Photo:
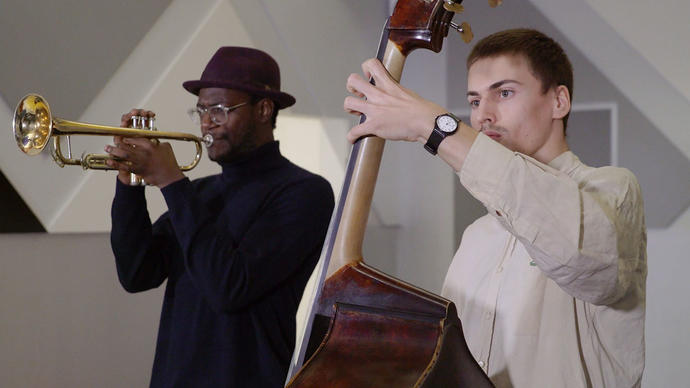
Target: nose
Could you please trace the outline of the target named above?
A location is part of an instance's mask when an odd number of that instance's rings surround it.
[[[202,131],[211,128],[214,124],[212,121],[208,112],[205,112],[201,113],[199,118]]]
[[[478,129],[479,129],[486,125],[491,125],[495,124],[497,119],[496,112],[496,107],[494,103],[488,99],[483,99],[479,105],[476,109],[472,111],[471,118],[473,122],[473,126]]]

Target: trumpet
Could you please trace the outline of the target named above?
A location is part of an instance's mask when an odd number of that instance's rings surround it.
[[[12,125],[15,139],[20,150],[29,155],[39,154],[46,146],[50,138],[53,138],[51,153],[54,161],[61,167],[68,165],[80,165],[83,169],[112,170],[105,162],[112,157],[106,154],[90,154],[82,153],[81,158],[73,159],[69,140],[71,135],[89,135],[135,137],[154,139],[163,139],[195,142],[196,152],[194,159],[190,164],[178,166],[182,172],[195,168],[201,158],[202,150],[202,143],[208,148],[213,142],[213,138],[209,133],[202,138],[188,133],[174,132],[164,132],[155,130],[152,119],[149,125],[149,129],[137,129],[117,127],[112,127],[53,118],[47,101],[41,96],[37,94],[29,94],[20,100],[15,110]],[[68,142],[68,156],[63,155],[60,139],[64,135]]]

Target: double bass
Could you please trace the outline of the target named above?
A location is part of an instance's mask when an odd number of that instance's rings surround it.
[[[365,137],[355,142],[351,151],[339,200],[331,221],[320,260],[315,271],[319,276],[313,294],[303,296],[312,301],[304,331],[298,334],[297,343],[288,375],[287,387],[491,387],[491,382],[469,352],[455,306],[451,301],[392,277],[366,264],[362,257],[363,239],[385,141],[377,137]],[[468,43],[472,36],[469,25],[452,23],[453,14],[462,12],[461,0],[399,0],[384,28],[377,57],[395,80],[399,82],[406,56],[413,50],[421,48],[439,52],[450,28],[457,29]]]

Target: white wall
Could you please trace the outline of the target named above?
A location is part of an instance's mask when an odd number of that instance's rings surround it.
[[[688,387],[687,367],[690,356],[690,284],[687,277],[690,272],[690,226],[679,226],[663,230],[648,230],[648,259],[646,337],[646,367],[643,377],[643,387]]]
[[[46,387],[100,387],[109,388],[144,387],[149,384],[162,298],[162,288],[139,294],[128,294],[119,286],[108,236],[104,234],[22,234],[18,235],[0,235],[0,343],[0,386],[7,388]]]

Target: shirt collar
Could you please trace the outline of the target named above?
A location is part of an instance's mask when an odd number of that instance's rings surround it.
[[[549,166],[570,175],[581,163],[579,159],[572,151],[569,150],[564,152],[558,156],[548,163]]]

